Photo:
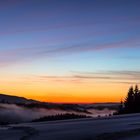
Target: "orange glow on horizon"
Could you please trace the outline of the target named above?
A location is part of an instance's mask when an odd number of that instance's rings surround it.
[[[120,84],[104,82],[97,82],[95,81],[83,83],[61,82],[56,81],[38,82],[31,82],[28,80],[23,82],[23,80],[20,81],[13,79],[11,81],[1,82],[0,80],[1,89],[1,93],[3,93],[18,96],[41,101],[59,103],[89,103],[108,102],[119,102],[124,99],[127,93],[128,89],[130,85],[128,84]]]

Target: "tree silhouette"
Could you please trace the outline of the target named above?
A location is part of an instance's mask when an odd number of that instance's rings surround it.
[[[133,112],[134,98],[134,92],[133,87],[130,87],[129,91],[128,92],[127,96],[124,103],[125,107],[125,111],[126,113]]]
[[[138,85],[136,85],[134,90],[134,94],[137,95],[139,94],[139,90]]]
[[[134,96],[135,102],[134,103],[135,109],[134,107],[134,112],[138,112],[140,110],[138,106],[139,106],[140,103],[138,102],[140,101],[139,94],[139,90],[137,85],[136,84],[134,91]]]
[[[133,90],[133,87],[132,86],[130,87],[124,102],[125,103],[121,102],[119,109],[118,114],[133,113],[137,113],[140,112],[140,92],[137,84]]]
[[[86,118],[92,118],[90,116],[82,115],[80,115],[72,113],[73,114],[69,113],[65,113],[67,114],[60,114],[48,116],[42,117],[38,119],[32,120],[32,122],[39,122],[48,121],[61,120],[75,119]]]

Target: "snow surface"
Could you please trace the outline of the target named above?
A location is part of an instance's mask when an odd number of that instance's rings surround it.
[[[1,127],[0,132],[0,139],[5,140],[23,140],[21,139],[28,140],[115,140],[140,140],[140,114],[133,114],[129,115],[124,115],[108,117],[100,118],[94,118],[71,120],[48,122],[27,123],[14,125],[9,125],[6,130],[6,127]]]

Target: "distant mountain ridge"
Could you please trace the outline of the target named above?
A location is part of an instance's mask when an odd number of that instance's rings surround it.
[[[88,113],[87,110],[90,109],[97,109],[101,110],[106,108],[111,109],[116,109],[114,110],[118,109],[118,107],[119,103],[97,103],[81,104],[68,104],[70,103],[64,104],[63,103],[61,104],[53,103],[43,102],[35,100],[24,98],[26,97],[21,97],[17,96],[4,94],[0,94],[0,103],[16,104],[20,105],[21,104],[25,105],[26,107],[35,108],[33,107],[40,108],[56,109],[67,110],[73,110],[75,111]]]
[[[15,103],[13,104],[17,103],[26,104],[34,103],[38,103],[40,102],[35,100],[29,99],[27,99],[23,97],[20,97],[12,95],[0,94],[0,103]]]

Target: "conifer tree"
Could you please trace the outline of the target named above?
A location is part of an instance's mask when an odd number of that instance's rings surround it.
[[[131,88],[129,89],[124,105],[125,103],[125,109],[126,113],[132,113],[133,112],[134,100],[134,92],[133,87],[129,87]]]

